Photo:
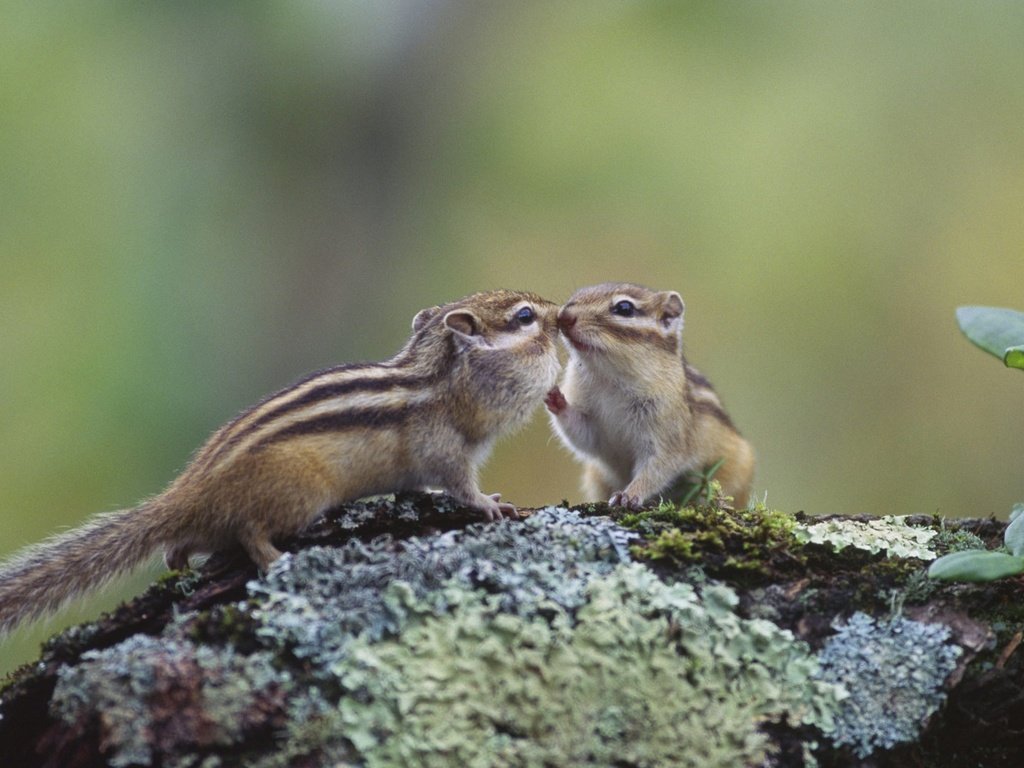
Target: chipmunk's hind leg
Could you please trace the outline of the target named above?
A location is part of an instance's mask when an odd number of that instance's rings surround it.
[[[263,573],[283,554],[272,542],[282,540],[301,532],[323,512],[347,497],[343,489],[336,488],[337,479],[330,465],[314,446],[291,445],[288,449],[273,446],[261,455],[260,475],[257,481],[240,477],[239,486],[244,485],[248,503],[233,502],[233,537]]]
[[[268,536],[262,532],[250,531],[241,536],[239,542],[242,547],[250,558],[263,573],[267,572],[274,561],[281,557],[283,553],[275,547]]]
[[[755,456],[753,450],[748,442],[737,435],[726,456],[726,460],[713,479],[720,481],[724,495],[733,497],[733,505],[738,509],[744,509],[748,507],[752,488],[755,463]]]
[[[185,570],[190,566],[189,559],[192,553],[191,547],[184,545],[176,545],[166,550],[164,554],[164,562],[169,570]]]
[[[606,501],[616,489],[604,469],[594,462],[587,462],[584,467],[581,486],[586,501]]]

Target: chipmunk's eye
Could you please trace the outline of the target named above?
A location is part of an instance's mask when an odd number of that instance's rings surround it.
[[[623,317],[631,317],[635,315],[636,308],[632,301],[622,300],[612,306],[611,310],[613,314]]]
[[[527,326],[534,322],[535,318],[534,310],[531,307],[527,306],[520,309],[515,315],[515,319],[523,326]]]

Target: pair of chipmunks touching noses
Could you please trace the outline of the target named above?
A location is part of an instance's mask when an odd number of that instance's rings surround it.
[[[66,600],[134,567],[159,549],[171,569],[187,567],[190,555],[240,546],[265,571],[281,554],[272,541],[299,532],[323,512],[346,501],[404,489],[438,488],[492,520],[517,514],[513,506],[479,490],[476,473],[499,437],[524,425],[543,399],[559,437],[584,464],[583,486],[586,497],[633,508],[667,488],[684,473],[703,470],[724,459],[715,477],[738,505],[747,505],[755,462],[752,449],[734,427],[709,381],[687,363],[682,350],[683,301],[678,293],[623,283],[581,288],[562,308],[531,293],[501,290],[474,294],[458,301],[420,311],[413,320],[413,334],[398,354],[385,362],[338,366],[313,374],[255,404],[215,432],[164,492],[131,509],[97,515],[83,526],[21,551],[0,568],[0,633],[59,607]],[[568,366],[559,388],[558,335],[569,350]]]

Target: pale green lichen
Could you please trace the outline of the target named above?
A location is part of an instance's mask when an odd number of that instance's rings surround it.
[[[836,519],[796,527],[794,534],[799,542],[829,545],[838,553],[848,546],[867,551],[873,554],[884,551],[889,557],[914,558],[933,561],[938,555],[928,546],[938,533],[932,529],[906,525],[906,516],[884,516],[866,522]]]
[[[828,640],[819,655],[821,668],[817,679],[844,687],[850,694],[840,705],[832,726],[825,725],[821,728],[837,744],[851,746],[857,755],[863,759],[879,748],[885,749],[915,739],[928,719],[944,702],[943,683],[955,668],[961,652],[959,646],[949,643],[950,631],[944,625],[922,623],[901,618],[878,622],[864,613],[856,613],[844,624],[836,625],[837,633]]]
[[[763,763],[770,743],[757,724],[772,721],[828,723],[840,691],[813,679],[817,664],[803,643],[768,622],[743,620],[735,615],[736,594],[722,586],[707,587],[701,596],[686,584],[667,585],[641,566],[625,565],[590,582],[587,602],[573,615],[561,609],[549,618],[504,613],[498,597],[478,595],[451,614],[438,617],[425,605],[400,637],[382,642],[357,641],[334,669],[350,693],[339,706],[346,733],[370,765],[481,766],[603,765],[733,767]]]

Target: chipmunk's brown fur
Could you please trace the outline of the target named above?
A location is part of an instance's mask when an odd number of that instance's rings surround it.
[[[23,621],[58,608],[62,603],[136,566],[156,550],[163,550],[169,567],[184,568],[190,556],[240,545],[264,571],[281,554],[272,540],[298,532],[331,506],[361,497],[405,489],[440,487],[464,504],[481,510],[488,520],[515,514],[515,508],[479,491],[476,475],[497,437],[523,425],[558,378],[556,306],[529,292],[496,291],[476,294],[450,304],[423,310],[413,320],[413,335],[396,357],[378,364],[344,365],[318,372],[259,402],[214,433],[178,478],[163,493],[133,509],[98,515],[85,525],[20,552],[0,568],[0,634]]]
[[[583,489],[589,500],[608,499],[610,504],[634,507],[670,488],[685,473],[704,470],[725,459],[714,477],[738,506],[747,506],[753,477],[754,454],[750,445],[738,432],[709,381],[687,362],[682,352],[683,299],[674,291],[657,292],[635,284],[609,283],[578,290],[561,309],[557,320],[571,357],[561,387],[552,389],[546,401],[554,430],[584,464]]]

